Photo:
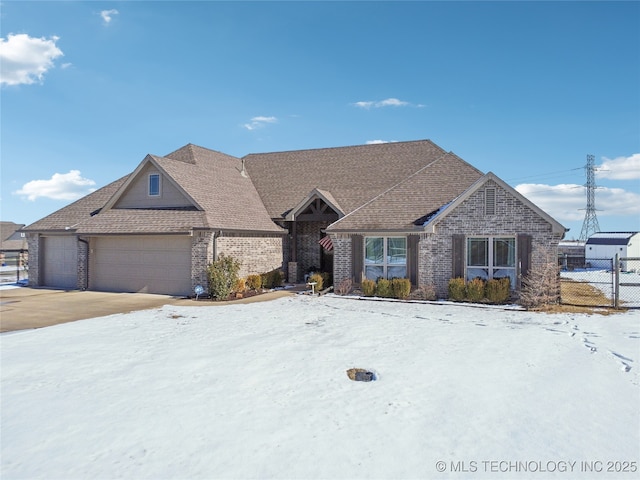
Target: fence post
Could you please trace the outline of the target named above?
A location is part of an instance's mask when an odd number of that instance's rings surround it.
[[[619,308],[619,295],[620,273],[620,265],[619,254],[617,253],[615,254],[614,265],[614,308],[617,309]]]

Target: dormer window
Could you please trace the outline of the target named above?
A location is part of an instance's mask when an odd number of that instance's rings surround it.
[[[151,196],[160,196],[160,175],[158,174],[150,174],[149,176],[148,191],[148,195]]]

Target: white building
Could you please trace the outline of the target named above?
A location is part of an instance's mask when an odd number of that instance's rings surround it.
[[[599,232],[591,236],[587,241],[585,247],[585,260],[587,265],[596,268],[606,268],[610,269],[616,254],[621,258],[640,258],[640,232]],[[622,270],[626,270],[626,261],[621,266]]]

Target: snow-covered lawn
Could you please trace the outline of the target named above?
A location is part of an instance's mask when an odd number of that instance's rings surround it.
[[[550,314],[446,304],[418,304],[353,300],[329,295],[324,297],[294,296],[270,302],[218,307],[178,307],[172,306],[1,335],[1,478],[90,479],[247,478],[638,478],[640,443],[640,311],[612,315]],[[355,366],[376,372],[376,382],[351,382],[345,371]]]

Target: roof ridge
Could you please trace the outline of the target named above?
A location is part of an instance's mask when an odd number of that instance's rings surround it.
[[[342,146],[314,148],[287,150],[268,152],[258,152],[250,153],[240,158],[243,159],[252,156],[258,156],[288,153],[296,153],[320,151],[331,151],[343,149],[362,148],[371,148],[382,147],[392,145],[397,145],[426,142],[437,148],[443,152],[445,152],[445,150],[430,139],[423,139],[421,140],[393,141],[381,143],[346,145]]]
[[[407,182],[414,177],[419,174],[425,169],[430,166],[431,166],[450,154],[449,152],[445,152],[437,158],[419,169],[418,170],[377,195],[371,199],[353,210],[332,224],[334,225],[354,214],[369,205],[396,188],[401,185]]]

